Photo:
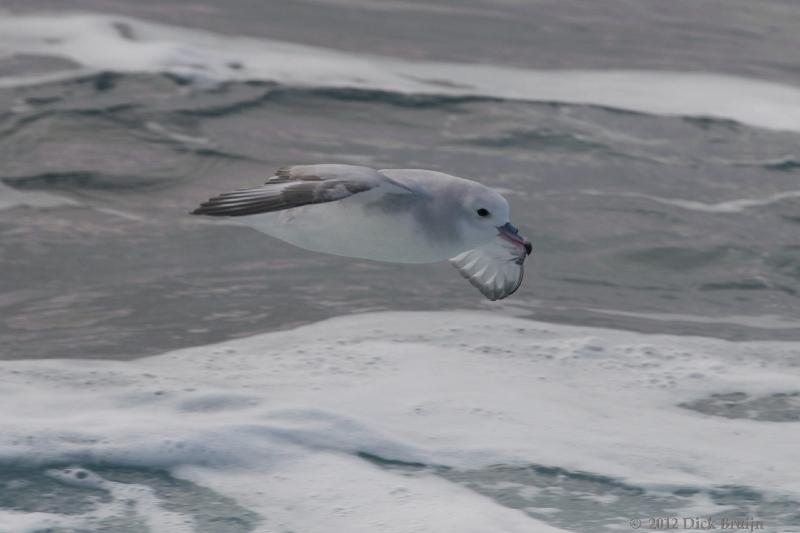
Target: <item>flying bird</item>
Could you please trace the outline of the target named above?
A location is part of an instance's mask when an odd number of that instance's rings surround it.
[[[522,283],[525,259],[532,251],[531,243],[510,223],[508,203],[499,193],[477,182],[435,171],[416,169],[390,169],[376,170],[368,167],[336,164],[320,164],[281,167],[261,186],[224,193],[201,204],[192,214],[236,218],[243,224],[304,249],[335,255],[398,263],[429,263],[447,260],[489,300],[502,299],[515,292]]]

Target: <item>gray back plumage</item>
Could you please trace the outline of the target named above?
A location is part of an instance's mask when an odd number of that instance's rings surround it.
[[[208,200],[195,209],[191,214],[214,216],[244,216],[277,211],[308,205],[335,201],[376,188],[386,182],[386,177],[373,169],[348,165],[305,165],[281,167],[266,182],[263,186],[224,193]]]

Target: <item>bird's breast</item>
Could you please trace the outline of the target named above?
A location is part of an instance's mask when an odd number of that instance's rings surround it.
[[[304,249],[336,255],[399,263],[431,263],[445,260],[464,251],[455,233],[447,228],[430,226],[435,222],[425,219],[414,207],[408,195],[384,195],[376,198],[350,198],[327,204],[310,205],[278,212],[239,217],[239,221],[260,231]]]

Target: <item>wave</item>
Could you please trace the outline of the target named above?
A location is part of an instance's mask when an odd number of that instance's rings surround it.
[[[713,496],[735,486],[756,495],[751,513],[777,498],[796,503],[800,493],[794,467],[800,460],[798,447],[785,445],[800,439],[800,425],[761,417],[757,432],[751,420],[732,411],[713,411],[713,394],[740,393],[763,404],[771,398],[795,398],[800,386],[796,361],[797,343],[722,341],[708,338],[650,335],[595,328],[563,326],[481,313],[381,313],[339,318],[304,327],[126,362],[91,360],[21,360],[0,362],[4,394],[25,408],[0,413],[0,462],[27,468],[66,465],[87,470],[85,480],[115,490],[96,469],[111,466],[169,470],[172,475],[225,496],[263,517],[257,531],[373,531],[375,523],[393,524],[387,531],[557,531],[537,519],[537,509],[561,504],[564,518],[582,497],[576,483],[622,488],[632,499],[662,494],[673,511],[697,502],[683,495],[705,495],[710,514],[727,511],[737,502]],[[522,490],[529,503],[510,510],[502,497],[488,498],[485,485],[508,479],[491,473],[500,467],[537,476],[544,483],[564,482],[556,499],[535,487]],[[557,524],[570,530],[587,530],[586,526]]]
[[[491,136],[467,137],[459,140],[457,144],[462,144],[484,148],[495,149],[522,148],[529,149],[533,148],[554,150],[577,151],[597,151],[607,153],[613,153],[610,147],[604,144],[584,138],[579,135],[543,129],[514,129],[500,132]]]
[[[31,175],[0,178],[1,181],[17,190],[36,189],[56,190],[93,189],[115,190],[120,189],[152,189],[172,186],[166,180],[159,178],[148,178],[136,175],[114,175],[102,172],[88,171],[71,171],[67,172],[48,172]]]
[[[62,206],[76,206],[80,205],[77,201],[45,192],[37,191],[21,191],[7,186],[0,182],[0,210],[10,209],[21,206],[33,208],[48,208]]]
[[[697,315],[673,313],[639,312],[635,312],[597,308],[588,308],[586,309],[596,313],[639,318],[663,322],[676,322],[693,323],[705,325],[716,324],[728,324],[741,326],[749,328],[759,328],[769,330],[800,330],[800,321],[777,315],[739,315],[717,316]]]
[[[626,192],[612,193],[587,189],[579,193],[594,196],[605,196],[638,198],[691,211],[720,214],[742,213],[749,209],[767,206],[791,199],[800,198],[800,190],[792,190],[780,192],[763,198],[746,198],[714,203],[706,203],[698,201],[673,198],[667,198],[635,192]]]
[[[0,19],[0,45],[7,53],[52,56],[69,60],[78,66],[57,72],[27,76],[0,78],[0,86],[25,85],[81,76],[91,72],[136,72],[167,73],[202,88],[228,81],[269,81],[291,86],[382,91],[389,93],[475,97],[594,105],[643,113],[730,120],[756,127],[800,132],[800,88],[779,83],[711,73],[632,70],[534,70],[492,65],[415,61],[375,55],[357,54],[273,40],[220,35],[205,31],[161,24],[125,17],[94,14],[7,15]]]
[[[141,222],[147,221],[142,217],[128,212],[106,207],[89,206],[74,199],[41,191],[22,190],[7,186],[0,178],[0,211],[22,207],[37,209],[47,209],[63,207],[90,209],[103,214],[130,221]],[[42,188],[60,188],[45,182]],[[70,187],[59,187],[68,189]]]
[[[759,167],[769,171],[784,172],[794,172],[800,169],[800,160],[791,156],[784,157],[770,160],[754,161],[734,162],[734,165],[746,167]]]

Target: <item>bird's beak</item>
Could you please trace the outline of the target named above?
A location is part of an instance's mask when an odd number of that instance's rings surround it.
[[[519,234],[519,230],[509,222],[501,226],[497,227],[499,236],[525,249],[526,253],[530,255],[532,251],[532,245],[529,240]]]

